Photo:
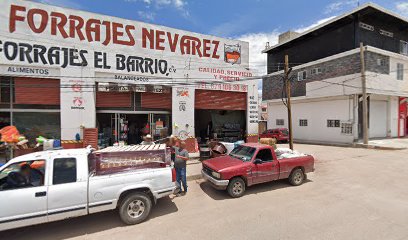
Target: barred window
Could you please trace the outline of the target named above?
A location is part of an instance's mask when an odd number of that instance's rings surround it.
[[[353,134],[353,127],[352,123],[341,123],[341,133],[344,134],[349,135]]]
[[[300,119],[299,122],[299,126],[308,126],[308,120],[306,119]]]
[[[302,71],[298,72],[298,81],[306,80],[307,76],[307,71]]]
[[[279,126],[283,126],[284,124],[284,119],[276,119],[276,125]]]
[[[315,75],[319,74],[323,72],[321,68],[314,68],[312,69],[311,70],[311,75]]]
[[[336,128],[340,127],[340,120],[327,120],[327,127],[336,127]]]
[[[404,78],[404,65],[400,63],[397,63],[397,80],[403,80]]]
[[[400,44],[400,54],[407,55],[408,55],[408,42],[402,41],[401,39]]]

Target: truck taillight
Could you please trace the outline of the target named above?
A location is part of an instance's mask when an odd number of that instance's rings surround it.
[[[176,172],[175,168],[172,168],[172,182],[175,182],[176,180]]]

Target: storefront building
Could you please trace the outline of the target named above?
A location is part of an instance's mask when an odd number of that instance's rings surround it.
[[[225,141],[234,141],[249,137],[249,141],[257,139],[258,123],[258,85],[249,68],[249,43],[221,38],[108,16],[20,0],[5,0],[0,3],[1,14],[0,59],[0,126],[14,124],[30,140],[40,135],[45,137],[66,140],[83,139],[83,128],[98,128],[98,146],[104,147],[119,142],[134,144],[140,142],[143,135],[152,134],[156,140],[172,134],[188,142],[191,151],[196,148],[195,139],[204,140],[209,137]]]

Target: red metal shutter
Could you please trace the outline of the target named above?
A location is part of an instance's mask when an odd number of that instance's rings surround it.
[[[230,92],[226,91],[204,90],[195,90],[195,109],[203,109],[226,110],[246,110],[247,102],[247,93],[243,92]]]
[[[131,107],[132,100],[132,96],[131,92],[97,92],[96,95],[96,107]]]
[[[146,108],[163,109],[172,109],[172,94],[170,93],[153,93],[145,92],[141,94],[141,104],[142,108]]]
[[[83,139],[84,147],[91,146],[96,149],[98,148],[98,129],[96,128],[84,128],[83,133]]]
[[[60,79],[49,79],[35,78],[19,77],[14,78],[15,92],[15,104],[25,104],[48,105],[60,105]]]

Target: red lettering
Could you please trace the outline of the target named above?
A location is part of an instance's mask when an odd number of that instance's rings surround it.
[[[26,8],[22,6],[11,5],[10,12],[10,16],[9,29],[10,33],[14,32],[16,29],[16,21],[21,21],[22,23],[25,19],[25,17],[23,16],[18,16],[17,13],[18,11],[25,12],[26,10]]]
[[[127,46],[134,45],[134,39],[130,31],[135,29],[135,27],[130,25],[126,26],[126,30],[125,28],[127,34],[130,39],[130,41],[128,41],[120,40],[119,38],[124,36],[124,32],[120,30],[124,29],[123,28],[123,24],[113,22],[112,24],[112,28],[113,42],[114,44],[129,45]]]
[[[105,38],[105,42],[104,40],[103,45],[107,46],[109,44],[111,37],[110,38],[111,34],[110,23],[109,21],[103,21],[102,24],[106,27],[105,36],[106,34]]]
[[[190,54],[191,52],[191,41],[190,37],[186,36],[182,36],[180,42],[180,46],[181,52],[183,55],[186,54]]]
[[[149,41],[149,47],[150,49],[154,49],[154,30],[147,30],[146,28],[142,28],[142,47],[145,48],[147,47],[147,38]]]
[[[68,38],[68,35],[64,28],[67,23],[67,18],[64,14],[56,12],[53,12],[49,15],[51,15],[51,35],[57,35],[57,29],[63,38]]]
[[[211,41],[207,39],[204,39],[203,42],[203,56],[206,57],[211,57],[211,54],[209,52],[211,49]]]
[[[197,55],[201,57],[202,57],[202,54],[200,49],[201,47],[201,43],[200,39],[199,39],[195,37],[191,37],[192,43],[192,53],[193,55]]]
[[[177,45],[179,36],[179,34],[175,34],[174,37],[174,38],[173,40],[170,32],[167,32],[167,35],[168,39],[171,52],[175,52],[176,50]]]
[[[165,39],[162,37],[166,34],[165,33],[164,31],[156,30],[156,50],[165,50],[165,47],[161,44],[165,42]]]
[[[124,43],[126,44],[124,45],[133,46],[135,45],[135,40],[133,35],[131,31],[131,30],[135,30],[135,27],[132,25],[127,25],[125,28],[126,34],[128,35],[129,41]]]
[[[220,57],[221,56],[217,55],[217,53],[219,45],[220,42],[215,40],[212,41],[212,42],[214,45],[214,49],[213,51],[212,58],[219,59]]]
[[[28,23],[31,29],[34,33],[42,33],[45,29],[47,27],[48,21],[48,15],[46,11],[41,9],[31,9],[28,11],[27,20],[28,18]],[[35,15],[37,15],[41,16],[40,23],[39,27],[36,26],[34,21]]]
[[[99,20],[95,19],[89,19],[86,23],[86,35],[89,42],[96,41],[100,42],[100,26],[101,22]],[[94,33],[95,39],[92,37],[92,33]]]
[[[81,41],[85,39],[81,29],[82,29],[84,25],[84,21],[81,17],[73,15],[71,15],[69,16],[70,22],[69,30],[70,28],[70,38],[75,38],[76,34],[78,36]]]

